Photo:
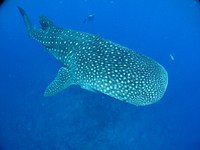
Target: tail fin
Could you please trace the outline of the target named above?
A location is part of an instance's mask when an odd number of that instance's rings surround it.
[[[32,25],[28,16],[24,10],[20,7],[18,5],[18,9],[22,16],[26,26],[28,33],[30,33],[31,28],[32,30]]]

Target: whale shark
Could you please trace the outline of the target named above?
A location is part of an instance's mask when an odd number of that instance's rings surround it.
[[[168,85],[168,74],[165,68],[160,64],[154,60],[136,51],[111,41],[96,35],[91,34],[70,29],[66,29],[59,27],[46,17],[41,15],[39,18],[41,28],[33,27],[31,22],[26,12],[22,8],[18,6],[18,9],[24,21],[29,36],[43,45],[56,59],[60,61],[63,65],[59,70],[57,75],[53,81],[49,85],[44,92],[44,96],[51,96],[65,89],[71,85],[79,85],[84,89],[91,91],[96,91],[130,104],[138,106],[143,106],[152,104],[158,101],[163,97]]]

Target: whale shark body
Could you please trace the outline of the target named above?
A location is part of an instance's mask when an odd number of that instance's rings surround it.
[[[114,98],[134,105],[141,106],[149,105],[158,101],[162,98],[166,90],[168,83],[168,75],[164,67],[152,59],[146,56],[128,48],[115,43],[98,36],[83,32],[81,32],[69,29],[64,29],[57,26],[45,16],[41,16],[39,19],[41,25],[41,29],[34,28],[31,23],[25,11],[20,7],[18,7],[19,11],[21,14],[25,23],[29,36],[41,43],[56,59],[62,62],[63,66],[60,68],[56,77],[49,85],[44,93],[44,96],[51,96],[59,92],[73,84],[79,85],[83,88],[92,91],[98,91]]]

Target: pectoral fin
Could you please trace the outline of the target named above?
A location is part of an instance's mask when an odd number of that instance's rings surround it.
[[[47,88],[44,93],[44,96],[51,96],[61,91],[66,88],[72,84],[72,77],[70,75],[69,70],[65,67],[61,67],[63,68],[60,68],[56,77],[50,84]]]

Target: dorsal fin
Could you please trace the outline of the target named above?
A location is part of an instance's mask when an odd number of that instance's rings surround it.
[[[53,22],[46,17],[44,16],[40,16],[39,19],[39,21],[43,30],[47,30],[51,28],[54,28],[55,26]]]

